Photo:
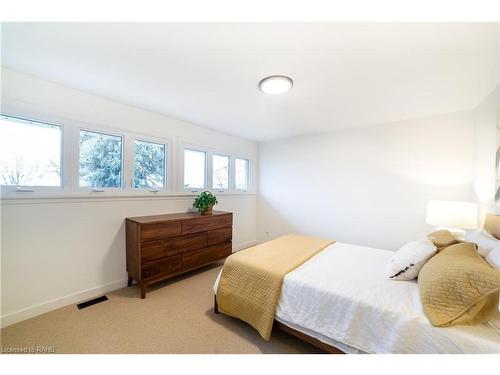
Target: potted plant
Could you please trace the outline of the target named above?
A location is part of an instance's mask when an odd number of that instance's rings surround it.
[[[197,196],[194,201],[193,206],[198,209],[202,216],[203,215],[211,215],[213,206],[217,204],[218,202],[216,198],[212,193],[208,191],[204,191]]]

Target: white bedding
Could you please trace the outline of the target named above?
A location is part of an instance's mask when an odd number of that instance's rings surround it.
[[[389,251],[346,244],[337,242],[331,245],[299,267],[285,276],[276,315],[276,319],[290,326],[350,353],[357,350],[370,353],[500,353],[500,334],[494,329],[486,324],[441,328],[433,327],[422,312],[416,281],[395,281],[387,278],[384,271],[393,252]],[[214,291],[219,283],[217,278]]]

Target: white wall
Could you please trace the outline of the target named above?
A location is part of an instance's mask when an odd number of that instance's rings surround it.
[[[147,134],[234,152],[243,152],[259,163],[258,173],[253,173],[258,185],[253,194],[221,196],[219,209],[234,211],[234,243],[236,248],[292,232],[321,236],[356,244],[392,249],[427,232],[431,228],[425,224],[425,210],[428,199],[475,200],[478,196],[480,181],[491,181],[481,171],[482,160],[490,160],[490,153],[482,150],[483,140],[489,138],[494,104],[489,96],[475,111],[444,115],[423,119],[261,143],[258,150],[256,143],[101,98],[7,69],[2,69],[2,111],[28,117],[39,117],[120,129]],[[125,285],[124,217],[184,211],[191,207],[192,197],[181,196],[159,197],[121,197],[45,199],[5,199],[1,201],[1,302],[2,324],[6,325]],[[483,172],[489,176],[491,172],[488,166]]]
[[[258,238],[263,240],[292,232],[320,236],[350,243],[389,249],[395,249],[408,241],[418,238],[431,229],[425,222],[426,203],[431,199],[463,200],[470,201],[474,199],[473,187],[475,160],[475,132],[473,112],[464,112],[423,119],[262,143],[259,148]]]
[[[2,325],[7,325],[66,304],[73,303],[122,286],[126,284],[124,233],[124,217],[186,211],[192,206],[193,196],[164,196],[160,197],[82,197],[39,199],[1,199],[1,305]],[[91,95],[27,75],[2,68],[2,112],[27,117],[48,119],[55,118],[59,121],[137,132],[154,136],[171,138],[177,143],[184,142],[248,155],[255,163],[257,159],[257,144],[253,142],[207,129],[191,124]],[[234,248],[240,248],[256,242],[256,198],[254,189],[250,194],[218,196],[220,203],[216,209],[232,211],[234,215]]]
[[[482,225],[486,213],[499,209],[495,205],[495,199],[496,171],[495,167],[496,157],[496,151],[500,144],[498,143],[499,121],[499,87],[487,96],[473,112],[474,116],[475,130],[475,147],[476,145],[475,160],[474,190],[480,209],[480,222]]]

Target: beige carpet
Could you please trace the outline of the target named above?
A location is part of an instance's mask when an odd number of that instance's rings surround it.
[[[213,314],[213,283],[222,265],[218,265],[201,269],[151,287],[145,300],[141,300],[138,286],[125,288],[106,294],[110,300],[79,310],[74,304],[5,328],[1,330],[1,344],[4,348],[21,347],[54,346],[56,353],[320,353],[318,349],[284,332],[275,329],[269,342],[263,341],[255,330],[239,320],[220,314]]]

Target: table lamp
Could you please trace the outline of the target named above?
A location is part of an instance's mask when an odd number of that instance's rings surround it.
[[[477,204],[469,202],[457,201],[433,201],[428,201],[426,217],[426,223],[434,226],[438,229],[447,229],[455,236],[460,239],[464,239],[466,229],[476,229],[478,226],[478,209]]]

